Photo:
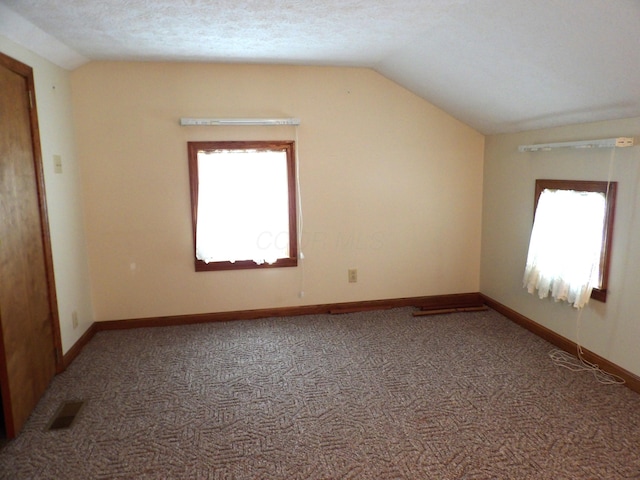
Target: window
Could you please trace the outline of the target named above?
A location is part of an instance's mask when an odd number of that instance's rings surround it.
[[[616,182],[554,180],[536,180],[534,221],[523,283],[530,293],[537,291],[540,298],[546,297],[550,292],[555,300],[565,300],[580,309],[591,298],[606,302],[609,265],[617,186]]]
[[[297,266],[297,239],[294,141],[237,141],[213,142],[188,142],[188,151],[191,193],[193,231],[196,271],[283,267]]]

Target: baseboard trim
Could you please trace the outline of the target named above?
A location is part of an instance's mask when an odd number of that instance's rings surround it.
[[[251,320],[263,318],[306,315],[313,314],[345,313],[349,312],[366,311],[412,306],[423,309],[461,308],[478,306],[483,304],[483,300],[479,292],[469,293],[416,297],[339,303],[249,310],[183,315],[155,317],[121,320],[104,321],[93,323],[97,331],[114,330],[136,328],[169,326],[239,320]]]
[[[493,299],[478,292],[468,293],[352,302],[238,311],[157,317],[95,322],[87,330],[63,356],[64,370],[68,367],[98,331],[151,327],[170,326],[238,320],[249,320],[262,318],[316,314],[333,314],[368,311],[412,306],[424,311],[450,310],[475,308],[484,304],[503,315],[507,318],[559,348],[575,356],[577,349],[577,344]],[[640,394],[640,377],[591,351],[583,348],[583,355],[585,359],[624,379],[627,387]]]
[[[101,331],[149,327],[171,326],[191,324],[238,320],[246,320],[282,316],[288,316],[329,313],[344,313],[350,311],[367,311],[410,306],[414,306],[423,310],[432,309],[477,307],[483,304],[483,299],[479,292],[404,298],[316,305],[213,313],[157,317],[95,322],[88,329],[63,356],[63,370],[68,367],[97,332]]]
[[[480,295],[487,306],[500,313],[515,323],[530,331],[540,337],[559,348],[573,355],[577,354],[577,344],[570,340],[541,325],[495,300],[483,294]],[[625,386],[634,391],[640,394],[640,377],[593,352],[582,347],[583,356],[586,360],[599,366],[604,370],[608,372],[616,375],[625,380]]]
[[[96,323],[93,323],[85,332],[74,344],[63,356],[63,368],[66,369],[80,353],[86,344],[92,339],[95,334],[97,330]]]

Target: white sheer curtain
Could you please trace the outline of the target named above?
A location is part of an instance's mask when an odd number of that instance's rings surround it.
[[[289,237],[287,157],[284,151],[234,151],[198,152],[198,215],[196,231],[196,258],[205,262],[253,260],[256,264],[273,263],[279,258],[289,257]]]
[[[565,301],[580,309],[588,302],[593,288],[598,286],[606,203],[604,194],[596,192],[579,192],[567,190],[547,190],[541,193],[536,210],[523,282],[529,293],[536,292],[541,299],[551,294],[556,301]]]

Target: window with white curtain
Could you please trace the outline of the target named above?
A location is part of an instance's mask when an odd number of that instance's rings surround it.
[[[297,266],[297,246],[294,141],[248,141],[234,142],[188,142],[195,260],[196,271]]]
[[[550,180],[537,180],[534,222],[531,235],[523,283],[529,292],[543,298],[550,296],[557,301],[565,301],[580,309],[592,298],[606,302],[609,261],[617,184],[613,182]]]

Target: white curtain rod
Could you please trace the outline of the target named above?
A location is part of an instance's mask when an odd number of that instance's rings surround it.
[[[602,148],[625,147],[629,147],[634,145],[634,141],[633,137],[619,137],[613,138],[591,140],[540,144],[526,145],[520,145],[517,149],[521,152],[546,151],[558,148]]]
[[[300,125],[300,119],[296,118],[198,118],[182,117],[180,120],[180,126],[268,126],[291,125],[295,126]]]

